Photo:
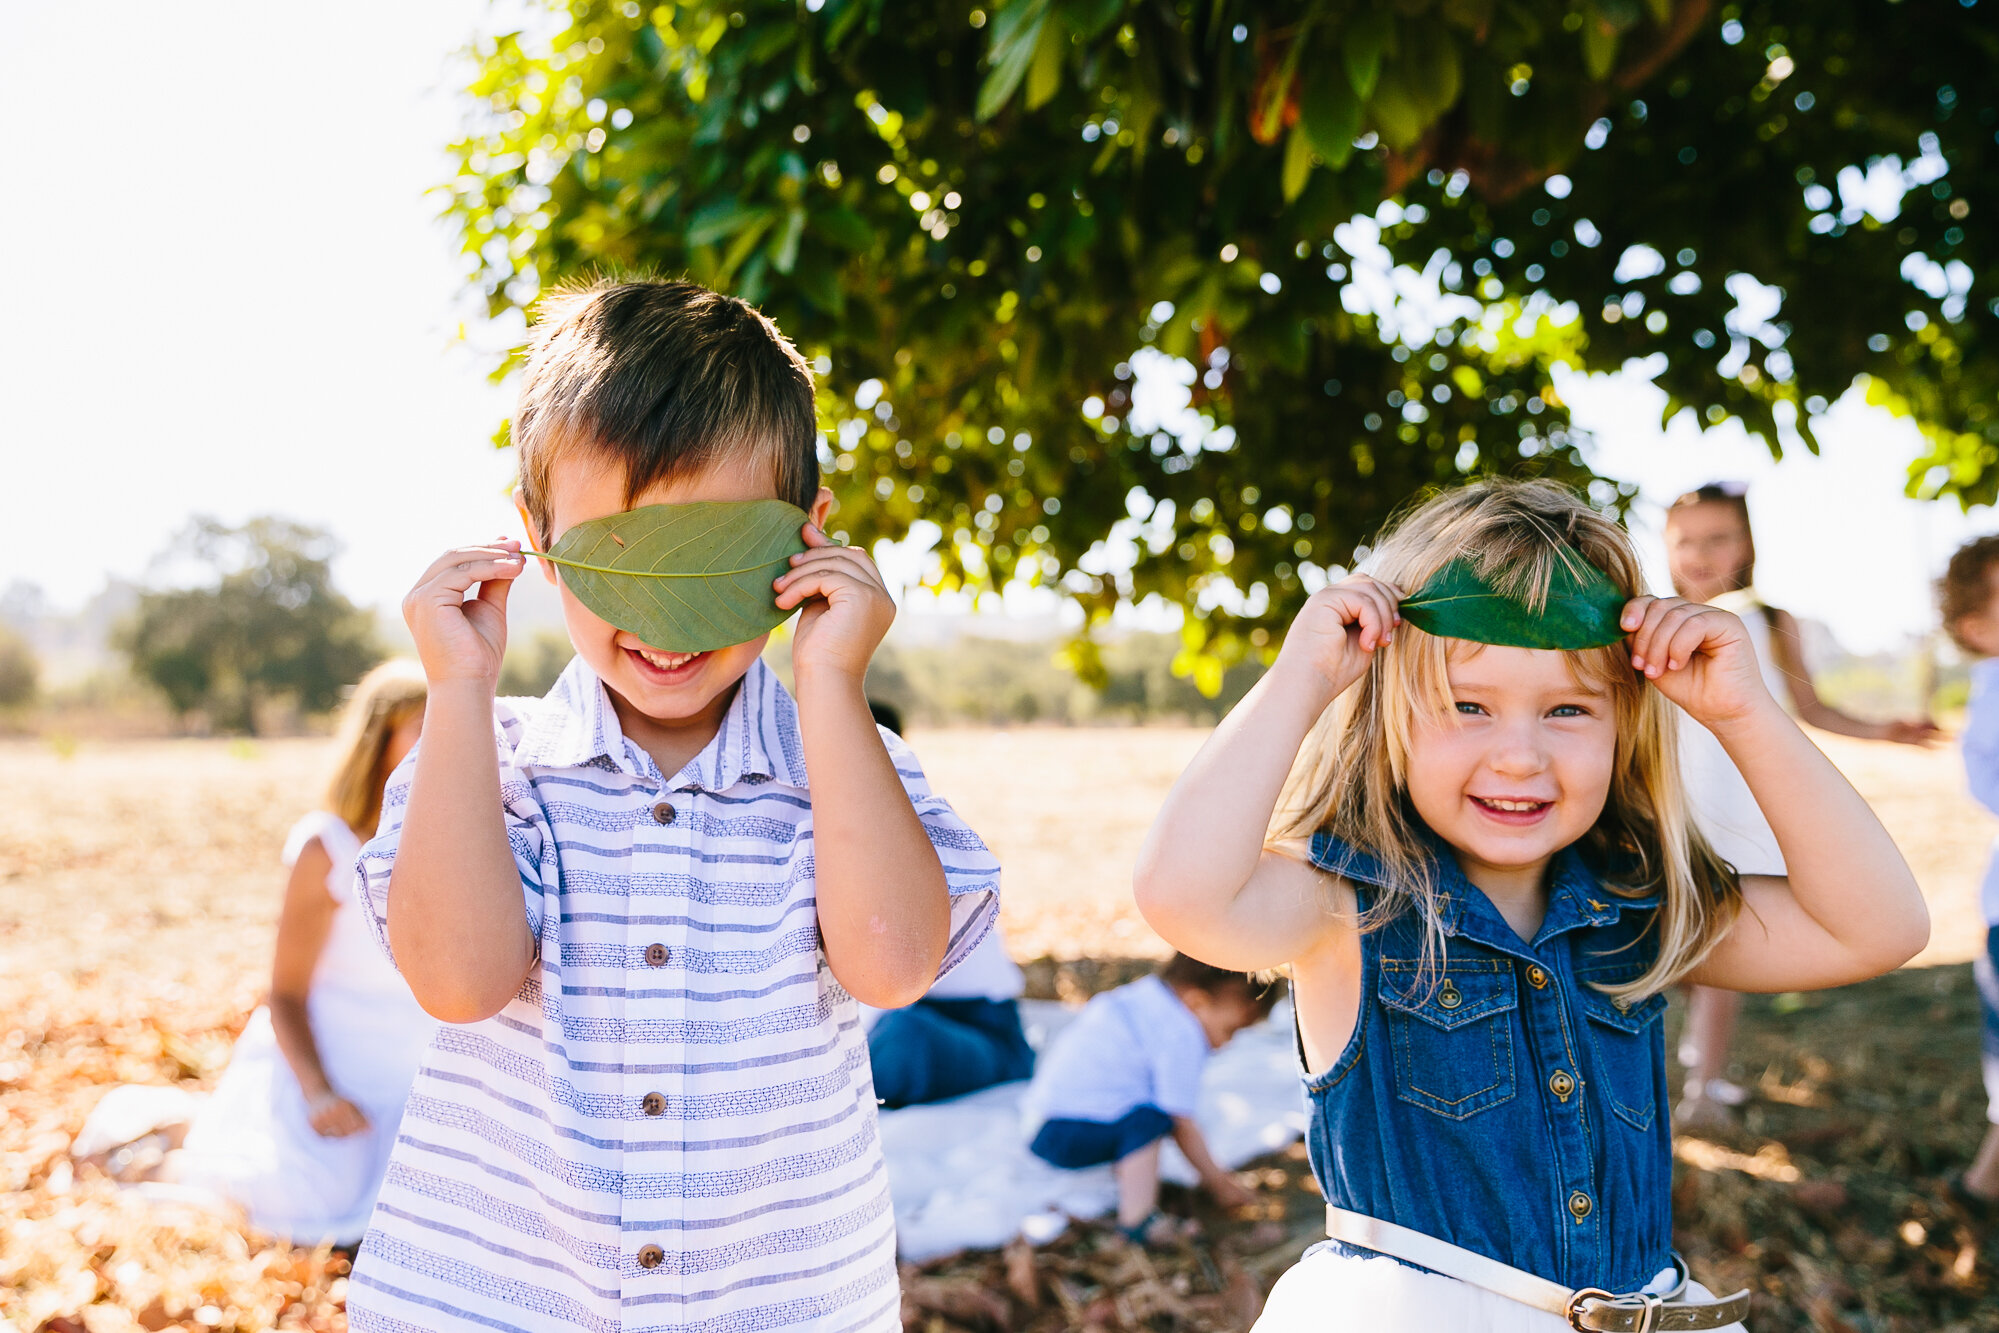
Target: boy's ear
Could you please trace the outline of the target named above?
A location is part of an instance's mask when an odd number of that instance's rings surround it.
[[[814,525],[824,531],[826,522],[830,515],[834,504],[834,495],[830,489],[822,486],[818,491],[807,515]]]
[[[521,491],[517,487],[509,494],[522,524],[527,550],[539,553],[540,543],[535,523],[525,504]],[[557,570],[550,561],[537,561],[546,580],[552,584],[557,584]]]

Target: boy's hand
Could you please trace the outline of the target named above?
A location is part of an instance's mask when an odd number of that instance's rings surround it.
[[[1224,1175],[1210,1183],[1210,1193],[1219,1206],[1228,1210],[1240,1209],[1255,1203],[1258,1198],[1254,1191],[1244,1186],[1231,1175]]]
[[[859,548],[833,544],[817,526],[807,522],[802,531],[808,550],[791,557],[792,570],[774,580],[776,606],[786,611],[804,605],[793,642],[794,672],[801,681],[810,673],[835,672],[862,681],[872,656],[894,619],[896,607],[871,557]]]
[[[1401,623],[1398,606],[1404,594],[1392,585],[1365,575],[1353,575],[1312,595],[1289,627],[1279,654],[1279,664],[1312,672],[1324,686],[1328,700],[1335,698],[1365,673],[1374,651],[1391,640],[1395,627]]]
[[[1626,604],[1621,617],[1634,669],[1639,671],[1669,699],[1710,730],[1774,704],[1743,625],[1735,615],[1714,607],[1675,598],[1640,596]]]
[[[347,1137],[366,1130],[370,1123],[366,1115],[356,1105],[329,1089],[307,1102],[308,1125],[320,1136],[331,1138]]]
[[[428,680],[434,685],[447,680],[479,681],[491,685],[497,683],[506,644],[506,603],[511,581],[523,572],[526,562],[517,540],[504,538],[489,545],[454,549],[437,559],[403,601],[403,613]],[[478,594],[469,600],[464,595],[477,584]]]

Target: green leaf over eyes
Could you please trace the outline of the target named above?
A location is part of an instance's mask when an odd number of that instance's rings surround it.
[[[807,549],[800,533],[808,515],[786,501],[770,500],[647,506],[575,524],[541,558],[557,566],[564,583],[586,608],[613,626],[638,636],[648,646],[668,652],[704,652],[744,643],[774,628],[792,614],[776,606],[772,582],[789,568],[789,556]]]
[[[1627,598],[1602,571],[1579,558],[1559,561],[1550,582],[1546,604],[1538,613],[1487,584],[1467,561],[1453,561],[1442,568],[1400,607],[1404,620],[1429,634],[1493,645],[1574,651],[1614,644],[1624,637],[1619,622]]]

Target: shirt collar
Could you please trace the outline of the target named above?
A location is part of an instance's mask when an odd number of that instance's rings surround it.
[[[1573,845],[1559,852],[1551,865],[1548,907],[1533,943],[1536,947],[1557,934],[1581,927],[1602,927],[1615,923],[1625,909],[1657,908],[1661,895],[1656,891],[1636,895],[1609,889]],[[1447,937],[1462,934],[1492,947],[1519,947],[1518,937],[1483,892],[1470,883],[1441,840],[1430,834],[1440,925]],[[1388,883],[1388,871],[1376,856],[1320,830],[1311,840],[1311,859],[1316,865],[1349,880],[1379,887]]]
[[[714,738],[667,785],[722,791],[741,783],[777,782],[803,790],[807,784],[795,703],[773,671],[759,657],[746,672]],[[513,753],[518,767],[601,767],[656,780],[661,776],[648,753],[624,737],[606,687],[579,655],[573,660],[535,710]]]

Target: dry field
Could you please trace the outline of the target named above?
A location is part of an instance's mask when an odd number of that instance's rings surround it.
[[[282,1249],[206,1217],[143,1207],[67,1157],[69,1141],[104,1088],[123,1081],[209,1086],[264,985],[281,880],[276,854],[289,823],[316,799],[323,741],[88,743],[66,755],[35,743],[0,741],[0,1329],[49,1330],[340,1328],[345,1256]],[[1999,1237],[1984,1242],[1945,1207],[1933,1177],[1967,1153],[1977,1134],[1975,1010],[1963,965],[1980,939],[1975,890],[1996,823],[1966,799],[1954,749],[1925,752],[1824,738],[1822,742],[1884,816],[1921,879],[1938,927],[1920,970],[1827,997],[1781,997],[1753,1005],[1739,1073],[1762,1094],[1737,1142],[1684,1141],[1677,1193],[1684,1243],[1712,1282],[1748,1281],[1763,1294],[1757,1330],[1999,1329]],[[1068,994],[1101,986],[1165,951],[1128,902],[1128,866],[1153,810],[1203,733],[1165,729],[936,731],[911,736],[936,786],[992,844],[1007,868],[1005,926],[1016,956],[1062,960],[1033,972],[1038,988]],[[910,1316],[924,1328],[1237,1328],[1310,1231],[1312,1207],[1302,1163],[1285,1157],[1262,1168],[1273,1201],[1259,1230],[1216,1222],[1214,1246],[1156,1262],[1107,1257],[1087,1229],[1029,1262],[975,1257],[911,1276]]]

